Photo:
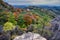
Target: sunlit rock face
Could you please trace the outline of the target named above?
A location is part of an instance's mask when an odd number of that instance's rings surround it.
[[[30,32],[26,33],[22,34],[24,35],[18,36],[13,40],[47,40],[45,38],[36,33],[33,33]]]

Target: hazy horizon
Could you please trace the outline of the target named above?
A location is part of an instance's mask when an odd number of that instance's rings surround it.
[[[12,5],[44,5],[55,6],[60,6],[60,0],[3,0],[6,2]]]

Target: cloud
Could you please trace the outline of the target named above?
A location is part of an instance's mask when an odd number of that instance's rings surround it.
[[[31,5],[60,5],[60,0],[3,0],[5,1],[9,3],[9,4],[16,5],[28,5],[26,4]]]
[[[32,2],[32,0],[3,0],[6,2],[13,5],[26,5],[26,4],[30,5]]]
[[[32,3],[34,4],[32,5],[41,4],[45,5],[43,4],[48,5],[54,5],[58,4],[59,5],[60,4],[60,0],[36,0],[38,1],[34,0]]]

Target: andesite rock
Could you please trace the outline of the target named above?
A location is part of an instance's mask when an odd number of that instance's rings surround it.
[[[15,38],[13,39],[16,40],[48,40],[36,33],[29,32],[27,33],[22,34],[24,35],[18,36]]]

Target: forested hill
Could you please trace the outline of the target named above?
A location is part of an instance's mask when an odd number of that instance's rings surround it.
[[[10,5],[2,0],[0,0],[0,9],[2,9],[6,10],[6,9],[11,11],[15,9],[14,8],[12,5]]]
[[[49,10],[55,13],[55,14],[60,15],[60,6],[54,6],[42,5],[31,5],[33,6],[25,5],[12,5],[16,8],[26,8],[24,9],[28,8],[31,9],[36,8],[41,9],[39,8],[46,9],[47,9],[48,12]]]

